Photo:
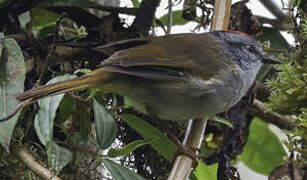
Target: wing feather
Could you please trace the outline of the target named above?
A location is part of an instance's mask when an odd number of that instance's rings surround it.
[[[221,51],[222,45],[211,39],[214,37],[208,33],[203,34],[181,34],[152,38],[145,43],[132,48],[122,50],[112,55],[99,66],[106,70],[150,79],[163,79],[168,80],[172,79],[181,80],[193,69],[193,73],[201,76],[205,79],[209,79],[216,74],[219,70],[223,69],[227,66],[227,62],[223,61],[225,55],[223,51]],[[206,72],[203,71],[203,67],[206,67]],[[206,55],[210,53],[210,57]]]

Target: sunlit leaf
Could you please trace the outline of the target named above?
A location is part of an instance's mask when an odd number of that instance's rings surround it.
[[[282,157],[287,155],[279,140],[268,128],[267,124],[263,121],[257,118],[254,118],[250,126],[250,131],[248,139],[246,144],[243,150],[243,154],[238,158],[247,166],[251,169],[257,172],[262,174],[267,175],[276,167],[284,162]]]
[[[134,141],[126,145],[126,146],[121,149],[117,150],[118,149],[113,149],[113,148],[108,151],[108,157],[115,157],[122,156],[126,156],[133,152],[133,151],[139,147],[143,146],[150,143],[150,140],[138,140]]]
[[[185,20],[182,16],[182,10],[177,10],[172,12],[173,18],[173,25],[183,25],[189,22],[190,21]],[[164,15],[160,18],[160,21],[165,25],[169,24],[168,23],[168,16],[170,15],[166,14]]]
[[[45,9],[43,8],[32,8],[31,11],[31,20],[29,24],[32,29],[36,31],[38,31],[46,27],[51,26],[55,24],[56,24],[56,20],[60,17],[60,15],[53,12]]]
[[[146,180],[143,177],[135,173],[129,169],[125,167],[110,160],[106,159],[105,159],[102,161],[113,177],[114,179],[119,180]]]
[[[201,162],[198,162],[198,165],[194,172],[194,174],[197,178],[199,180],[212,180],[216,179],[217,175],[217,171],[218,165],[217,163],[212,165],[209,165],[209,166]]]

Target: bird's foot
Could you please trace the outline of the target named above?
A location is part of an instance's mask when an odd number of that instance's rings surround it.
[[[171,161],[172,164],[174,164],[177,158],[182,155],[190,157],[192,159],[193,163],[192,167],[195,169],[197,167],[198,163],[197,154],[199,150],[198,148],[194,148],[186,146],[179,141],[172,133],[168,132],[168,137],[176,144],[177,148],[178,148],[173,157]]]

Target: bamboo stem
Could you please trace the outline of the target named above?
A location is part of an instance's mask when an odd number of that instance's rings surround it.
[[[202,118],[204,119],[200,119],[190,120],[185,136],[183,144],[188,147],[193,148],[199,149],[202,141],[208,119],[206,118]],[[179,155],[181,156],[178,156],[175,162],[171,172],[168,178],[168,180],[183,180],[188,178],[190,174],[192,169],[193,161],[190,157],[183,155]]]
[[[204,117],[203,119],[199,119],[191,120],[187,129],[184,142],[183,144],[188,147],[193,148],[199,148],[202,141],[206,126],[208,117]],[[215,0],[213,20],[211,27],[211,31],[223,30],[227,30],[230,13],[231,5],[231,0]],[[177,157],[171,172],[167,180],[184,180],[188,178],[192,170],[193,161],[190,157],[183,155]]]

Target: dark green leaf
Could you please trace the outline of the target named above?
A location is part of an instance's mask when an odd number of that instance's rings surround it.
[[[58,115],[61,122],[63,122],[69,118],[72,114],[76,113],[76,104],[74,100],[71,96],[64,96],[64,97],[59,106],[59,108]],[[79,109],[78,110],[79,112]]]
[[[262,27],[263,34],[257,37],[257,41],[258,40],[263,43],[263,42],[270,41],[271,45],[271,48],[276,49],[288,49],[289,47],[289,45],[287,41],[286,40],[277,29],[269,27]]]
[[[190,21],[188,21],[183,18],[182,17],[182,10],[177,10],[172,12],[173,18],[173,25],[183,25],[189,22]],[[168,16],[170,15],[166,14],[164,15],[160,18],[160,21],[165,25],[169,24],[168,23]]]
[[[53,140],[53,131],[54,119],[56,116],[56,112],[59,105],[64,95],[65,94],[61,94],[54,96],[45,98],[38,101],[40,108],[37,114],[36,114],[34,123],[36,132],[41,142],[45,145],[52,140]],[[47,83],[47,84],[51,84],[62,81],[75,78],[77,76],[73,75],[66,75],[62,76],[59,76],[54,78]]]
[[[144,178],[137,174],[133,172],[129,169],[119,164],[113,162],[113,161],[106,159],[105,159],[102,161],[111,174],[115,180],[145,180]]]
[[[56,144],[55,142],[51,141],[51,143],[48,143],[47,147],[48,163],[51,168],[57,172],[58,172],[64,167],[72,160],[73,154],[67,149]]]
[[[135,8],[139,8],[140,6],[140,4],[138,0],[131,0],[133,5]]]
[[[257,172],[262,174],[267,175],[276,167],[284,162],[282,157],[287,155],[279,140],[268,128],[267,124],[263,121],[257,118],[254,118],[251,124],[250,129],[250,133],[246,144],[243,150],[243,154],[238,158],[246,165],[251,169]]]
[[[90,111],[90,109],[86,107],[84,106],[86,105],[83,105],[79,107],[81,109],[78,111],[78,115],[80,120],[80,132],[84,138],[87,138],[89,133],[90,133],[91,129]]]
[[[1,5],[11,0],[0,0],[0,5]]]
[[[217,171],[218,165],[217,163],[209,166],[204,164],[205,163],[199,162],[198,161],[198,165],[194,172],[194,174],[197,178],[199,180],[212,180],[216,179],[217,175]]]
[[[161,132],[156,128],[151,125],[144,120],[135,116],[128,114],[122,114],[121,116],[124,121],[131,127],[135,130],[146,140],[154,140],[149,143],[160,153],[160,154],[166,158],[166,159],[171,160],[177,148],[175,144],[171,141]]]
[[[24,88],[25,72],[25,67],[24,58],[21,50],[16,41],[10,38],[4,38],[4,34],[0,33],[0,119],[4,118],[11,114],[18,106],[20,102],[15,99],[17,94],[22,93]],[[18,113],[9,120],[5,122],[0,122],[0,143],[7,151],[10,144],[11,137],[18,118],[19,113]]]
[[[44,28],[56,24],[56,20],[60,17],[60,15],[53,12],[45,9],[43,8],[32,8],[31,11],[31,16],[30,27],[32,27],[32,30],[39,31]]]
[[[115,120],[112,115],[108,112],[106,108],[94,99],[93,105],[95,122],[96,129],[96,133],[97,141],[99,145],[102,149],[105,149],[109,147],[113,142],[117,134],[117,128]]]
[[[126,156],[130,154],[132,152],[139,147],[141,147],[141,146],[149,144],[152,141],[148,140],[138,140],[134,141],[126,145],[126,146],[119,150],[113,149],[113,148],[109,150],[108,154],[108,158],[109,157]]]

